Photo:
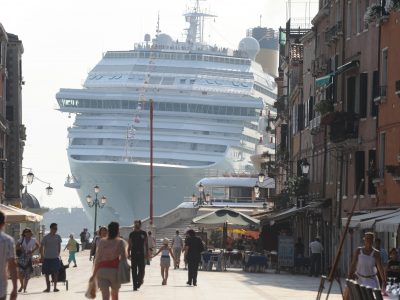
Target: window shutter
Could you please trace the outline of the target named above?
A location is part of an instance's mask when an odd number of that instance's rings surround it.
[[[359,101],[360,105],[360,116],[361,118],[365,118],[367,115],[368,89],[368,73],[361,73],[360,76],[360,92],[359,97],[360,97]]]

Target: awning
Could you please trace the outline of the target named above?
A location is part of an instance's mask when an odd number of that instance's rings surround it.
[[[316,82],[316,88],[321,87],[325,85],[329,85],[332,81],[332,76],[333,78],[334,73],[330,73],[330,74],[317,78],[315,84]]]
[[[335,75],[338,75],[344,72],[355,67],[359,67],[360,63],[359,60],[353,60],[337,68],[336,72],[335,70]]]
[[[364,221],[360,223],[360,229],[369,229],[373,228],[376,223],[386,219],[392,218],[392,217],[400,215],[400,210],[394,210],[396,211],[391,211],[391,213],[387,214]]]
[[[265,219],[265,220],[270,221],[277,221],[285,219],[290,217],[294,215],[299,212],[303,211],[310,207],[310,205],[305,206],[300,208],[296,207],[293,207],[284,211],[271,215],[267,216]]]
[[[396,211],[394,210],[378,210],[380,211],[376,211],[369,213],[358,215],[352,217],[350,223],[350,228],[355,228],[359,226],[361,222],[367,221],[370,220],[375,220],[375,218],[390,214],[391,214]],[[347,216],[346,218],[342,218],[342,226],[345,226],[347,221]]]
[[[376,222],[375,225],[375,231],[378,232],[391,232],[393,233],[398,231],[398,229],[400,222],[400,213],[398,213],[398,214],[390,218],[384,219]]]
[[[31,222],[35,223],[40,222],[43,218],[41,215],[35,214],[25,210],[15,207],[16,206],[6,205],[0,204],[0,211],[1,211],[5,214],[6,218],[6,223],[27,223]]]

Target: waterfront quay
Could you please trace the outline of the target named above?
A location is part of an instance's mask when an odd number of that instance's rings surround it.
[[[170,269],[168,285],[162,287],[159,264],[159,256],[152,260],[151,265],[146,267],[146,274],[144,284],[139,291],[133,292],[131,284],[124,284],[120,290],[119,299],[161,299],[165,300],[190,299],[222,299],[228,296],[230,300],[247,299],[290,300],[288,299],[309,300],[316,299],[319,282],[319,278],[283,273],[275,274],[273,270],[269,270],[265,273],[247,273],[240,269],[229,269],[225,272],[207,271],[199,271],[198,287],[190,287],[186,285],[187,277],[187,271],[180,269],[176,270]],[[41,293],[45,288],[44,277],[36,277],[31,279],[26,293],[19,293],[18,299],[30,300],[43,299],[85,299],[85,295],[88,279],[91,273],[92,265],[88,258],[88,251],[77,253],[77,260],[78,268],[67,268],[67,278],[69,282],[69,288],[67,292],[64,283],[59,283],[60,292]],[[338,288],[335,283],[329,299],[333,300],[342,299]],[[63,256],[64,263],[68,260],[64,251]],[[97,293],[97,299],[101,299],[101,294]]]

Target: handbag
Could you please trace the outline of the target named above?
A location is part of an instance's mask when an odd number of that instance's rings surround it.
[[[129,283],[130,281],[130,267],[128,263],[127,259],[125,255],[122,255],[121,259],[119,261],[117,272],[117,279],[120,284]],[[123,243],[123,242],[122,240],[121,243]],[[123,244],[122,244],[122,248],[123,246]]]
[[[97,285],[97,281],[94,277],[94,279],[90,280],[89,281],[87,290],[85,294],[85,297],[89,299],[95,299],[96,297]]]

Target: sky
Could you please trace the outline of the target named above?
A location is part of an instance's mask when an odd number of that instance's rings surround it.
[[[72,125],[73,119],[58,111],[55,95],[60,88],[80,88],[89,71],[99,62],[103,53],[109,50],[131,50],[135,43],[143,41],[144,34],[149,33],[154,37],[159,12],[161,31],[170,35],[175,39],[183,39],[184,28],[188,26],[181,14],[194,3],[188,0],[148,0],[144,1],[130,0],[0,0],[0,21],[7,32],[17,34],[25,46],[22,62],[25,84],[23,88],[23,122],[27,129],[27,139],[24,152],[23,166],[29,169],[24,169],[24,174],[28,173],[30,167],[35,175],[43,181],[50,182],[54,189],[52,197],[45,194],[46,185],[36,181],[28,187],[28,191],[37,197],[43,207],[76,207],[81,205],[76,192],[63,186],[65,179],[70,170],[67,157],[67,128]],[[259,26],[277,28],[284,27],[288,16],[287,0],[209,0],[200,2],[202,6],[219,16],[205,23],[205,40],[211,44],[236,49],[239,42],[246,34],[247,29]],[[304,19],[316,11],[317,1],[293,0],[291,14],[292,18]]]

